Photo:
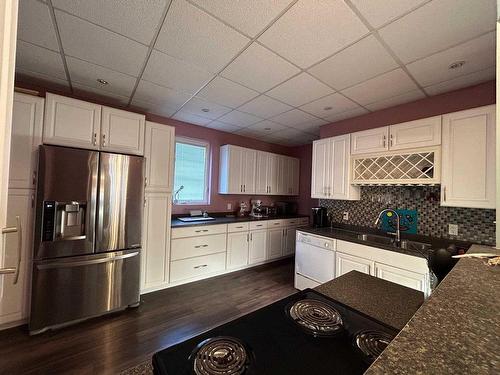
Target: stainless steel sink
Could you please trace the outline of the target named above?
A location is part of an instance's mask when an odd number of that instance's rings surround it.
[[[387,245],[391,245],[395,243],[395,239],[393,238],[376,235],[368,234],[358,234],[357,238],[360,240],[369,242],[373,242],[382,244]]]
[[[413,241],[405,239],[397,243],[394,238],[387,237],[378,235],[368,234],[364,234],[362,233],[357,235],[357,239],[368,242],[381,244],[386,245],[391,245],[406,250],[412,251],[416,251],[422,253],[427,253],[431,248],[430,244]]]
[[[423,253],[427,253],[431,248],[432,247],[430,244],[407,240],[402,240],[399,245],[402,249],[409,250],[418,251]]]

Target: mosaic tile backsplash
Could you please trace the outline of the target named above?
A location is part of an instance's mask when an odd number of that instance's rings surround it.
[[[490,245],[495,245],[495,209],[482,209],[447,207],[440,207],[440,190],[439,186],[400,187],[396,186],[362,186],[361,191],[361,199],[357,201],[333,200],[320,200],[320,206],[326,207],[334,222],[370,227],[375,227],[375,221],[379,212],[384,208],[401,209],[413,209],[418,211],[418,221],[417,234],[461,240]],[[448,235],[448,224],[458,224],[458,236]],[[349,211],[349,217],[347,221],[343,220],[343,211]]]

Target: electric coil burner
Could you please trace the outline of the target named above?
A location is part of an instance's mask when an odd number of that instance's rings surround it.
[[[215,337],[202,342],[197,348],[192,355],[194,373],[197,375],[237,375],[244,374],[249,364],[249,356],[243,344],[238,339],[231,337]]]
[[[354,343],[356,347],[360,349],[362,353],[366,356],[369,361],[375,360],[382,352],[392,340],[395,337],[385,332],[378,331],[366,330],[367,331],[362,331],[355,335],[354,339]]]
[[[153,355],[153,366],[155,375],[262,375],[363,374],[372,362],[397,333],[395,329],[381,323],[337,301],[331,299],[313,290],[306,289],[258,310],[165,349]]]
[[[301,327],[307,332],[315,336],[332,336],[339,332],[342,328],[342,319],[339,312],[330,305],[316,299],[304,299],[296,302],[289,308],[288,313],[291,318]]]

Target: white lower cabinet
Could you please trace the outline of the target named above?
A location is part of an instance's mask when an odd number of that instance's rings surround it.
[[[179,282],[184,280],[197,279],[210,276],[211,275],[225,270],[226,266],[226,252],[224,252],[197,257],[179,260],[171,262],[170,278],[170,282],[173,283]]]
[[[296,243],[296,227],[287,227],[289,228],[285,228],[284,237],[283,251],[283,255],[290,255],[295,253]]]
[[[156,290],[166,286],[169,281],[170,249],[170,234],[171,198],[171,194],[153,193],[146,193],[145,198],[143,233],[143,244],[141,258],[141,292]]]
[[[267,255],[266,259],[272,259],[276,258],[281,257],[283,252],[284,230],[283,228],[270,228],[268,231]]]
[[[374,261],[355,256],[350,255],[338,252],[336,254],[336,277],[340,276],[354,270],[370,275],[374,275],[375,263]]]
[[[227,236],[227,269],[232,269],[242,267],[248,264],[249,258],[249,232],[236,232],[234,233],[229,233]]]
[[[398,284],[427,293],[428,287],[427,288],[428,279],[427,274],[419,273],[380,263],[375,263],[375,275],[379,278]]]
[[[249,253],[248,262],[250,264],[254,264],[266,261],[267,245],[267,229],[262,230],[258,230],[250,231]]]

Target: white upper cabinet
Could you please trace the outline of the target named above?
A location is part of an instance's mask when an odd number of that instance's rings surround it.
[[[43,142],[47,144],[52,144],[89,149],[99,149],[99,140],[101,129],[101,106],[96,104],[53,94],[47,93],[45,104],[45,113],[43,137]]]
[[[9,174],[9,188],[20,188],[32,189],[36,188],[37,150],[42,141],[43,119],[44,99],[42,98],[30,95],[15,93],[13,104],[11,147],[10,165]]]
[[[284,187],[283,192],[284,195],[298,195],[299,191],[299,173],[300,163],[299,159],[291,157],[284,157],[283,174],[284,175],[283,182]]]
[[[144,139],[145,117],[144,115],[121,110],[109,107],[102,107],[102,113],[100,146],[101,151],[120,152],[131,154],[144,155]]]
[[[441,116],[435,116],[433,117],[407,122],[390,126],[389,147],[391,150],[395,150],[422,147],[433,146],[441,144]]]
[[[495,104],[459,112],[443,115],[441,198],[441,206],[447,206],[483,208],[495,208]]]
[[[360,198],[359,187],[350,185],[350,137],[348,133],[347,135],[323,139],[313,143],[312,177],[311,190],[311,194],[312,198],[319,198],[349,200],[356,200]]]
[[[256,151],[233,145],[225,145],[220,147],[219,189],[219,193],[224,194],[243,194],[247,193],[251,194],[255,194],[255,175],[257,158],[256,157]]]
[[[269,194],[269,190],[268,175],[267,171],[268,169],[270,154],[266,152],[261,151],[257,151],[256,160],[256,164],[255,187],[255,193],[258,194],[265,195]]]
[[[359,154],[380,152],[387,151],[389,147],[388,139],[389,131],[389,127],[385,126],[387,127],[383,127],[357,132],[351,134],[351,154]]]
[[[256,157],[258,151],[246,148],[242,148],[242,153],[241,176],[240,178],[243,185],[243,193],[254,194],[255,192],[255,185],[256,163]]]
[[[150,122],[146,122],[145,141],[146,177],[145,185],[146,191],[167,192],[172,192],[173,185],[174,152],[175,144],[175,128],[170,126]]]

